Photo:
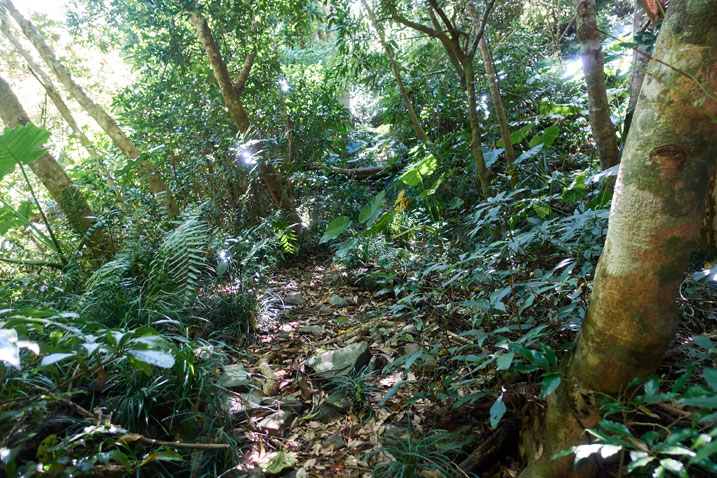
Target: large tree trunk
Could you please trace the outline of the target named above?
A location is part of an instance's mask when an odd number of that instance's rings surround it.
[[[243,88],[248,78],[256,55],[248,54],[236,83],[232,82],[225,62],[206,20],[199,11],[195,10],[190,15],[190,19],[206,52],[216,79],[222,91],[225,104],[238,130],[242,133],[248,132],[251,126],[251,121],[243,105],[241,94]],[[265,160],[260,160],[258,167],[273,203],[286,213],[294,229],[298,234],[303,228],[301,220],[298,215],[293,199],[290,197],[279,173],[271,163]]]
[[[618,164],[620,160],[615,128],[610,117],[610,111],[605,84],[604,65],[604,58],[600,34],[597,30],[596,4],[595,0],[575,0],[575,5],[577,12],[577,26],[578,36],[581,46],[581,56],[588,97],[590,122],[600,161],[601,169],[605,170]]]
[[[506,160],[506,168],[510,174],[511,178],[510,180],[511,188],[515,189],[518,184],[518,172],[511,167],[516,158],[513,146],[511,140],[511,136],[505,110],[503,106],[498,79],[489,47],[484,36],[480,41],[479,45],[489,85],[490,92],[496,115],[498,121],[505,150]]]
[[[28,165],[30,168],[41,181],[66,217],[71,227],[83,237],[96,222],[96,218],[82,195],[62,167],[50,153],[45,154]],[[21,125],[25,125],[30,122],[28,117],[9,85],[4,79],[0,77],[0,118],[6,126],[11,128]],[[95,253],[100,254],[106,252],[109,245],[108,237],[104,229],[95,229],[88,239],[87,244]]]
[[[586,439],[580,436],[583,428],[594,425],[599,415],[596,397],[601,394],[618,394],[634,377],[646,377],[654,372],[675,334],[677,326],[676,297],[691,254],[698,241],[710,178],[716,168],[717,124],[710,119],[717,116],[717,101],[705,93],[717,91],[717,9],[713,0],[672,0],[655,48],[655,61],[651,61],[638,103],[616,184],[604,251],[599,261],[590,305],[562,384],[550,398],[541,437],[543,449],[541,458],[529,464],[521,476],[533,478],[590,476],[590,465],[576,472],[572,470],[572,456],[550,461],[554,454]]]
[[[38,81],[43,87],[60,114],[70,127],[88,153],[93,157],[98,157],[98,153],[89,139],[78,125],[73,116],[69,108],[62,98],[59,92],[49,77],[45,72],[34,60],[31,54],[25,49],[21,43],[13,33],[10,27],[9,20],[5,11],[0,11],[0,29],[4,35],[10,42],[14,48],[26,61],[31,71],[36,77]]]
[[[407,110],[410,120],[419,139],[425,142],[428,142],[428,137],[415,111],[406,91],[398,64],[395,59],[392,49],[386,40],[383,30],[367,0],[361,0],[373,27],[377,33],[381,44],[384,49],[391,64],[393,73],[402,98],[404,106]]]
[[[116,146],[130,159],[135,159],[140,155],[140,151],[106,111],[92,100],[80,85],[76,83],[69,71],[57,58],[33,24],[23,17],[10,0],[0,0],[0,2],[12,16],[48,66],[54,73],[67,90],[108,135]],[[147,161],[142,161],[139,165],[140,172],[155,194],[163,200],[172,215],[178,214],[179,210],[173,195],[164,181],[154,167]]]

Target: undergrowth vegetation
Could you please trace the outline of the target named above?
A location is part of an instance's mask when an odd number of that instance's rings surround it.
[[[87,199],[90,225],[81,233],[27,167],[48,152],[49,131],[30,124],[6,129],[0,138],[0,468],[2,476],[116,476],[199,477],[246,476],[250,467],[271,456],[263,472],[270,476],[484,477],[515,476],[529,458],[525,432],[566,381],[566,370],[587,311],[607,231],[617,167],[601,171],[590,130],[583,79],[566,65],[576,63],[573,20],[564,13],[569,2],[499,2],[485,32],[493,46],[516,158],[509,166],[485,75],[476,76],[483,157],[490,174],[491,197],[481,198],[462,85],[439,43],[392,26],[386,30],[428,139],[417,138],[390,64],[365,17],[349,2],[201,2],[234,74],[258,57],[243,97],[254,123],[237,133],[181,2],[76,0],[67,24],[47,21],[43,28],[63,30],[77,42],[122,50],[137,80],[114,96],[115,110],[145,153],[128,160],[97,134],[98,158],[68,151],[72,186]],[[680,326],[665,361],[651,376],[635,380],[619,394],[599,396],[600,420],[584,432],[588,442],[563,451],[578,463],[600,459],[602,476],[700,477],[717,476],[717,354],[715,249],[706,245],[693,253],[677,299]],[[621,142],[628,110],[631,46],[624,34],[628,1],[601,4],[600,19],[612,33],[605,38],[608,97]],[[327,350],[358,333],[372,348],[372,361],[329,379],[305,372],[304,356]],[[293,425],[303,427],[298,439],[263,430],[251,412],[264,413],[285,389],[303,405]],[[320,410],[319,398],[350,404],[338,414],[348,418],[336,431],[344,445],[326,450],[312,421]],[[164,178],[183,210],[177,216],[144,184],[146,160]],[[300,336],[285,323],[308,315],[330,338]],[[251,385],[222,385],[226,370],[242,361],[257,365],[241,377]],[[378,2],[386,26],[397,4],[410,14],[421,9],[409,2]],[[276,170],[283,193],[275,198],[266,186],[268,165]],[[289,476],[294,451],[317,468]],[[325,283],[290,273],[319,267]],[[638,43],[652,47],[657,31],[650,27]],[[280,363],[281,353],[304,354],[294,362]],[[286,205],[290,197],[301,224],[296,224]],[[361,427],[371,428],[371,438],[359,437]]]

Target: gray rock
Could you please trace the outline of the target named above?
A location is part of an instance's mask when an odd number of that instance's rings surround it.
[[[304,410],[305,406],[299,399],[292,397],[283,397],[268,397],[261,399],[260,403],[262,406],[281,411],[290,411],[298,415]]]
[[[298,293],[287,297],[283,299],[283,301],[285,305],[297,306],[303,305],[306,301],[305,297],[302,294]]]
[[[353,400],[349,397],[347,397],[341,394],[333,393],[327,397],[324,403],[325,405],[330,407],[340,413],[344,414],[352,408],[353,404]]]
[[[248,392],[252,387],[252,382],[248,378],[248,374],[242,364],[234,364],[223,366],[223,374],[218,378],[217,383],[220,387],[242,392]]]
[[[328,298],[328,303],[331,305],[340,307],[347,306],[349,305],[349,301],[339,295],[333,294]]]
[[[288,410],[284,410],[272,414],[260,420],[257,424],[257,429],[270,435],[275,436],[281,435],[290,428],[294,417],[294,413]]]
[[[243,414],[254,415],[265,408],[262,404],[262,398],[252,393],[247,393],[240,396],[228,396],[226,401],[225,406],[229,414],[232,416]]]
[[[347,375],[354,369],[358,370],[367,365],[371,357],[368,347],[367,342],[358,342],[336,350],[331,351],[309,358],[305,364],[317,374],[320,378],[329,378]]]
[[[333,311],[333,309],[329,306],[325,304],[322,304],[319,308],[319,313],[324,314],[331,314]]]
[[[404,354],[409,355],[414,353],[420,350],[421,348],[422,347],[418,344],[414,343],[409,343],[404,346]]]
[[[345,447],[346,443],[340,435],[334,434],[323,441],[321,444],[323,448],[329,448],[333,450],[337,450]]]
[[[304,326],[297,329],[297,332],[301,334],[319,334],[323,333],[326,329],[322,326],[318,325],[311,325],[307,326]]]
[[[328,423],[336,419],[340,418],[344,416],[344,414],[337,411],[323,402],[318,408],[312,420],[317,421],[323,423]]]

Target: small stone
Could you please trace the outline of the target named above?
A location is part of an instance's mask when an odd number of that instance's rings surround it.
[[[419,344],[413,343],[409,343],[404,346],[404,354],[409,355],[419,351],[421,348]]]
[[[327,397],[324,403],[338,412],[344,414],[352,408],[353,404],[353,400],[349,397],[347,397],[341,394],[333,393]]]
[[[260,401],[262,406],[281,411],[290,411],[298,415],[304,410],[305,406],[299,399],[292,397],[266,397]]]
[[[299,293],[287,297],[283,299],[284,305],[298,306],[303,305],[306,301],[305,297],[301,294]]]
[[[257,429],[272,436],[277,436],[281,435],[290,428],[294,417],[294,413],[287,410],[283,410],[269,415],[261,420],[257,424]]]
[[[238,363],[224,366],[222,375],[217,379],[217,384],[221,387],[242,392],[246,392],[250,391],[252,383],[248,378],[248,374],[243,365]]]
[[[326,439],[320,444],[324,449],[336,450],[346,447],[346,443],[340,435],[334,434]]]
[[[367,365],[371,357],[368,347],[367,342],[358,342],[336,350],[333,350],[310,358],[305,362],[306,366],[313,370],[320,378],[330,378],[338,376],[348,375],[354,369],[358,370]]]
[[[246,414],[253,415],[260,411],[264,408],[261,403],[262,402],[262,398],[252,393],[242,394],[239,396],[228,396],[225,405],[230,415],[233,416],[241,414]]]
[[[312,420],[317,421],[323,423],[328,423],[336,419],[343,417],[344,415],[333,408],[325,404],[327,403],[322,403],[318,408]]]
[[[322,326],[318,325],[311,325],[307,326],[304,326],[297,329],[297,332],[301,334],[319,334],[323,333],[326,329]]]
[[[347,306],[349,305],[349,301],[342,297],[338,295],[333,294],[328,298],[328,303],[331,305],[340,307]]]

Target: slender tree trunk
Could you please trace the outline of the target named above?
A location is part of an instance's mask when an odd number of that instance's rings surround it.
[[[628,135],[637,102],[645,76],[646,69],[649,62],[649,58],[646,45],[638,45],[633,51],[632,69],[629,84],[629,95],[628,106],[623,128],[622,137],[622,147]],[[643,26],[647,23],[648,19],[647,15],[642,5],[642,0],[635,0],[633,23],[633,43],[642,31]]]
[[[425,142],[429,140],[427,134],[422,126],[404,86],[399,66],[395,59],[391,46],[387,42],[383,30],[367,0],[361,0],[373,27],[377,33],[381,44],[384,49],[391,64],[393,73],[402,98],[404,106],[407,110],[410,120],[419,139]]]
[[[31,22],[23,17],[10,0],[0,0],[0,4],[4,6],[36,49],[45,62],[69,92],[110,137],[114,144],[130,159],[135,159],[140,155],[140,151],[106,111],[92,100],[84,90],[75,81],[69,71],[58,59]],[[164,201],[172,215],[178,214],[179,210],[173,195],[164,181],[154,167],[147,161],[142,161],[139,165],[139,171],[147,182],[154,193]]]
[[[29,164],[30,168],[43,184],[67,219],[71,227],[78,233],[83,236],[96,224],[96,219],[85,199],[61,166],[49,152]],[[29,118],[7,82],[0,76],[0,118],[6,126],[11,128],[29,123]],[[89,237],[87,244],[95,253],[100,254],[106,252],[110,244],[105,229],[96,229]]]
[[[255,58],[254,54],[248,55],[241,72],[236,83],[232,83],[227,67],[206,20],[199,11],[195,10],[190,15],[190,19],[206,52],[216,79],[222,91],[225,104],[238,130],[243,133],[248,132],[251,126],[251,121],[243,105],[241,94],[243,88],[247,80]],[[294,202],[285,189],[281,176],[273,165],[269,161],[259,160],[258,167],[273,203],[286,213],[296,233],[301,233],[303,229],[302,223],[298,215]]]
[[[572,470],[572,456],[550,461],[554,454],[586,439],[580,432],[600,419],[597,398],[600,394],[615,395],[624,389],[633,378],[650,376],[658,366],[677,329],[676,297],[691,254],[698,241],[710,179],[716,168],[717,124],[711,120],[717,115],[717,37],[714,33],[717,17],[714,0],[672,0],[658,39],[654,56],[664,62],[651,61],[636,109],[634,124],[628,138],[615,189],[604,251],[598,263],[591,302],[562,384],[550,398],[541,434],[543,449],[539,460],[530,463],[521,476],[533,478],[591,476],[592,468],[588,466],[576,472]]]
[[[615,128],[610,117],[610,111],[605,84],[604,65],[604,58],[600,34],[597,30],[596,0],[574,0],[577,13],[577,26],[578,36],[581,46],[581,56],[588,97],[590,123],[600,160],[601,169],[605,170],[619,163],[619,153]]]
[[[501,137],[504,143],[506,159],[506,167],[511,176],[510,183],[513,190],[518,184],[518,172],[511,167],[516,158],[511,140],[511,136],[506,114],[502,102],[500,91],[499,83],[490,51],[484,36],[480,41],[479,45],[488,79],[492,100],[501,132]]]
[[[478,115],[475,85],[475,76],[471,59],[463,57],[462,66],[466,81],[466,91],[468,102],[468,113],[471,131],[471,148],[472,154],[479,178],[479,181],[484,199],[491,197],[490,188],[490,175],[485,163],[482,147],[482,142],[480,126]]]
[[[60,114],[70,127],[88,153],[93,157],[98,157],[98,153],[91,142],[78,125],[73,116],[69,108],[62,98],[59,92],[49,77],[41,67],[36,63],[31,55],[12,32],[6,12],[4,10],[0,12],[0,28],[5,36],[10,42],[14,48],[26,61],[31,71],[36,77],[38,81],[43,87]]]

